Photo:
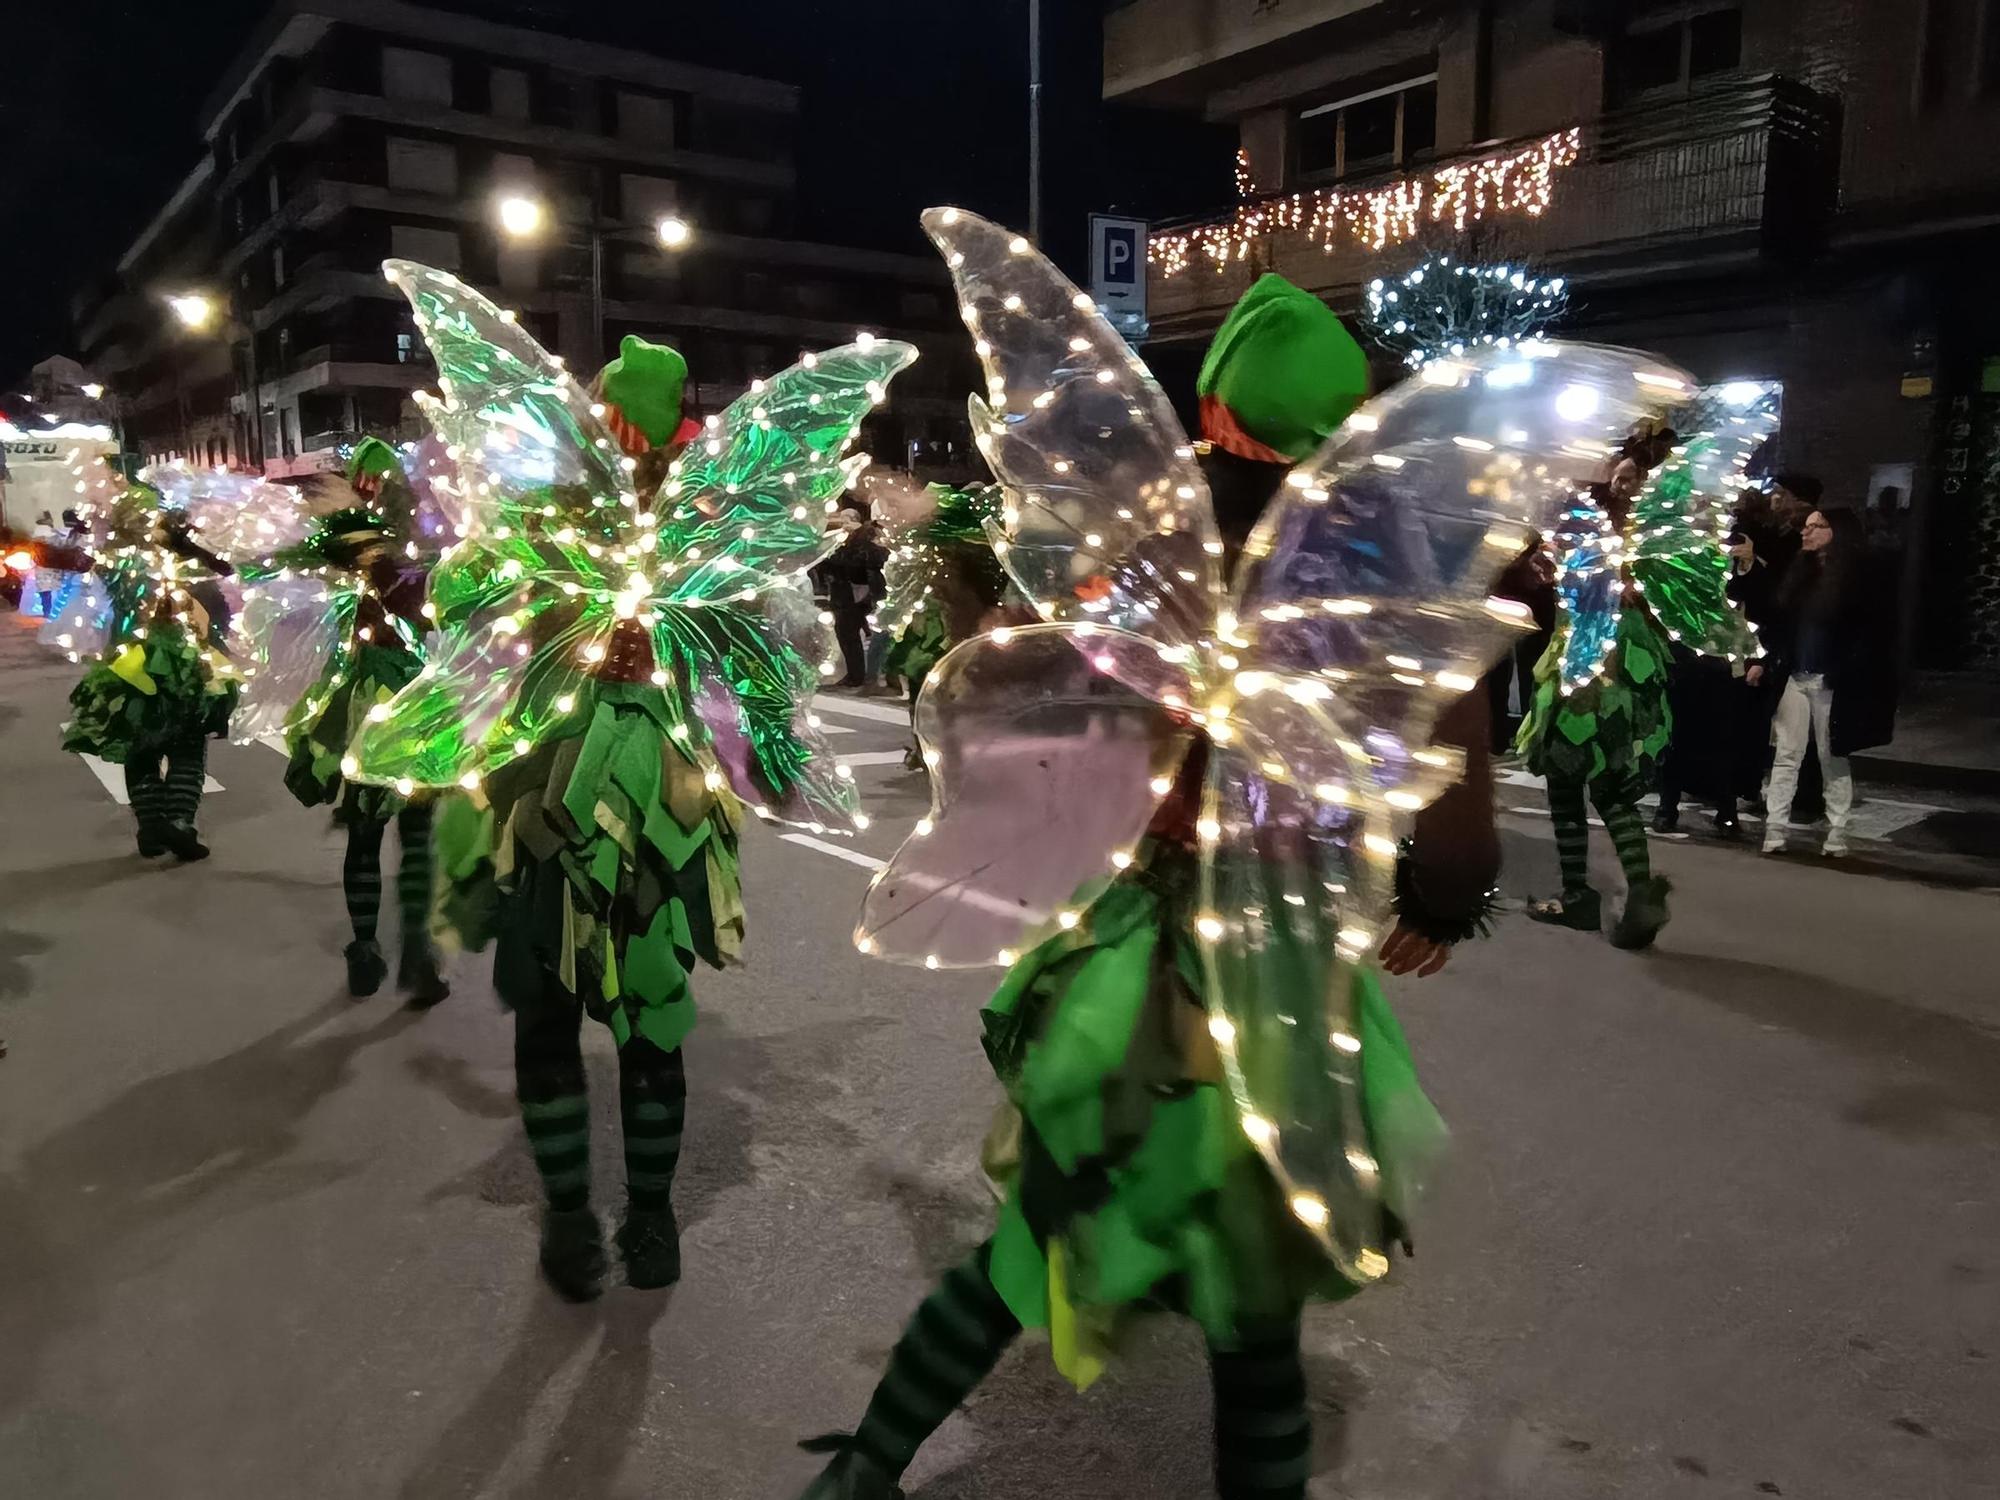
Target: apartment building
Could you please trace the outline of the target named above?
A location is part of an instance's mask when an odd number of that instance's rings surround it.
[[[1818,473],[1832,503],[1885,506],[1905,552],[1906,648],[1922,661],[2000,660],[2000,308],[1981,270],[2000,246],[2000,162],[1987,147],[2000,120],[2000,3],[1990,0],[1134,0],[1105,16],[1105,95],[1236,126],[1246,198],[1201,222],[1157,226],[1149,290],[1155,337],[1168,347],[1199,344],[1254,275],[1274,268],[1352,312],[1366,283],[1441,251],[1526,265],[1570,279],[1573,305],[1565,333],[1655,348],[1707,380],[1774,379],[1785,386],[1781,462]]]
[[[382,259],[402,256],[449,269],[520,312],[525,325],[579,370],[594,370],[627,332],[673,343],[689,357],[695,409],[712,411],[805,349],[846,341],[859,329],[913,340],[930,356],[908,373],[871,436],[878,453],[954,436],[972,377],[943,270],[934,259],[812,243],[795,235],[793,205],[798,92],[788,85],[395,0],[283,0],[228,67],[203,111],[201,156],[115,268],[74,306],[83,363],[117,392],[135,447],[290,472],[317,463],[354,432],[416,431],[410,392],[435,378],[403,301],[378,275]],[[540,222],[527,234],[509,232],[503,203],[530,201]],[[169,307],[172,298],[205,297],[208,317],[190,328]],[[665,220],[685,228],[678,245],[662,241]]]

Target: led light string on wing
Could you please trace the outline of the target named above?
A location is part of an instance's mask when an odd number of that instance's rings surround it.
[[[1149,238],[1148,262],[1172,279],[1203,259],[1219,274],[1244,261],[1274,234],[1297,234],[1329,255],[1345,240],[1379,251],[1417,238],[1427,227],[1449,225],[1455,232],[1492,217],[1515,213],[1538,218],[1554,203],[1556,177],[1579,158],[1581,130],[1571,127],[1515,152],[1437,168],[1370,189],[1315,189],[1243,203],[1228,220],[1155,233]],[[1239,156],[1238,191],[1248,187],[1247,167]]]
[[[1418,370],[1431,361],[1486,347],[1504,349],[1542,344],[1567,307],[1567,285],[1563,277],[1541,279],[1512,264],[1472,265],[1444,255],[1431,258],[1397,278],[1371,280],[1366,289],[1362,322],[1380,344],[1402,353],[1406,365]]]

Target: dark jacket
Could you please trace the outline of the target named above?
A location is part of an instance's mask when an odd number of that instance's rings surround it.
[[[1762,632],[1766,648],[1777,668],[1788,674],[1801,670],[1802,639],[1814,620],[1827,636],[1826,675],[1833,689],[1831,748],[1835,755],[1847,756],[1889,743],[1893,736],[1897,693],[1895,594],[1864,549],[1856,549],[1834,557],[1801,551],[1792,561],[1775,592],[1772,616]]]

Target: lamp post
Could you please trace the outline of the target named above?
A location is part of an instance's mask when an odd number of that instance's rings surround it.
[[[517,241],[532,241],[540,237],[554,217],[544,200],[531,193],[509,190],[495,200],[494,216],[504,236]],[[606,231],[621,226],[607,225],[593,204],[587,224],[590,273],[593,359],[603,358],[605,341],[605,299],[604,244]],[[657,220],[654,227],[659,244],[669,253],[680,253],[692,243],[695,234],[689,222],[670,214]]]
[[[202,335],[218,324],[224,334],[240,330],[246,335],[250,417],[251,461],[261,473],[266,463],[256,333],[254,327],[242,327],[230,318],[227,304],[203,292],[191,290],[167,297],[168,307],[184,330],[191,335]],[[177,361],[175,370],[177,399],[181,421],[183,449],[192,457],[191,425],[187,407],[183,364]]]

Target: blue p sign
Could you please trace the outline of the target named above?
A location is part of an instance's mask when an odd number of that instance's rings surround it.
[[[1100,275],[1104,283],[1115,286],[1130,286],[1137,280],[1138,266],[1137,231],[1128,225],[1106,226],[1102,234]]]

